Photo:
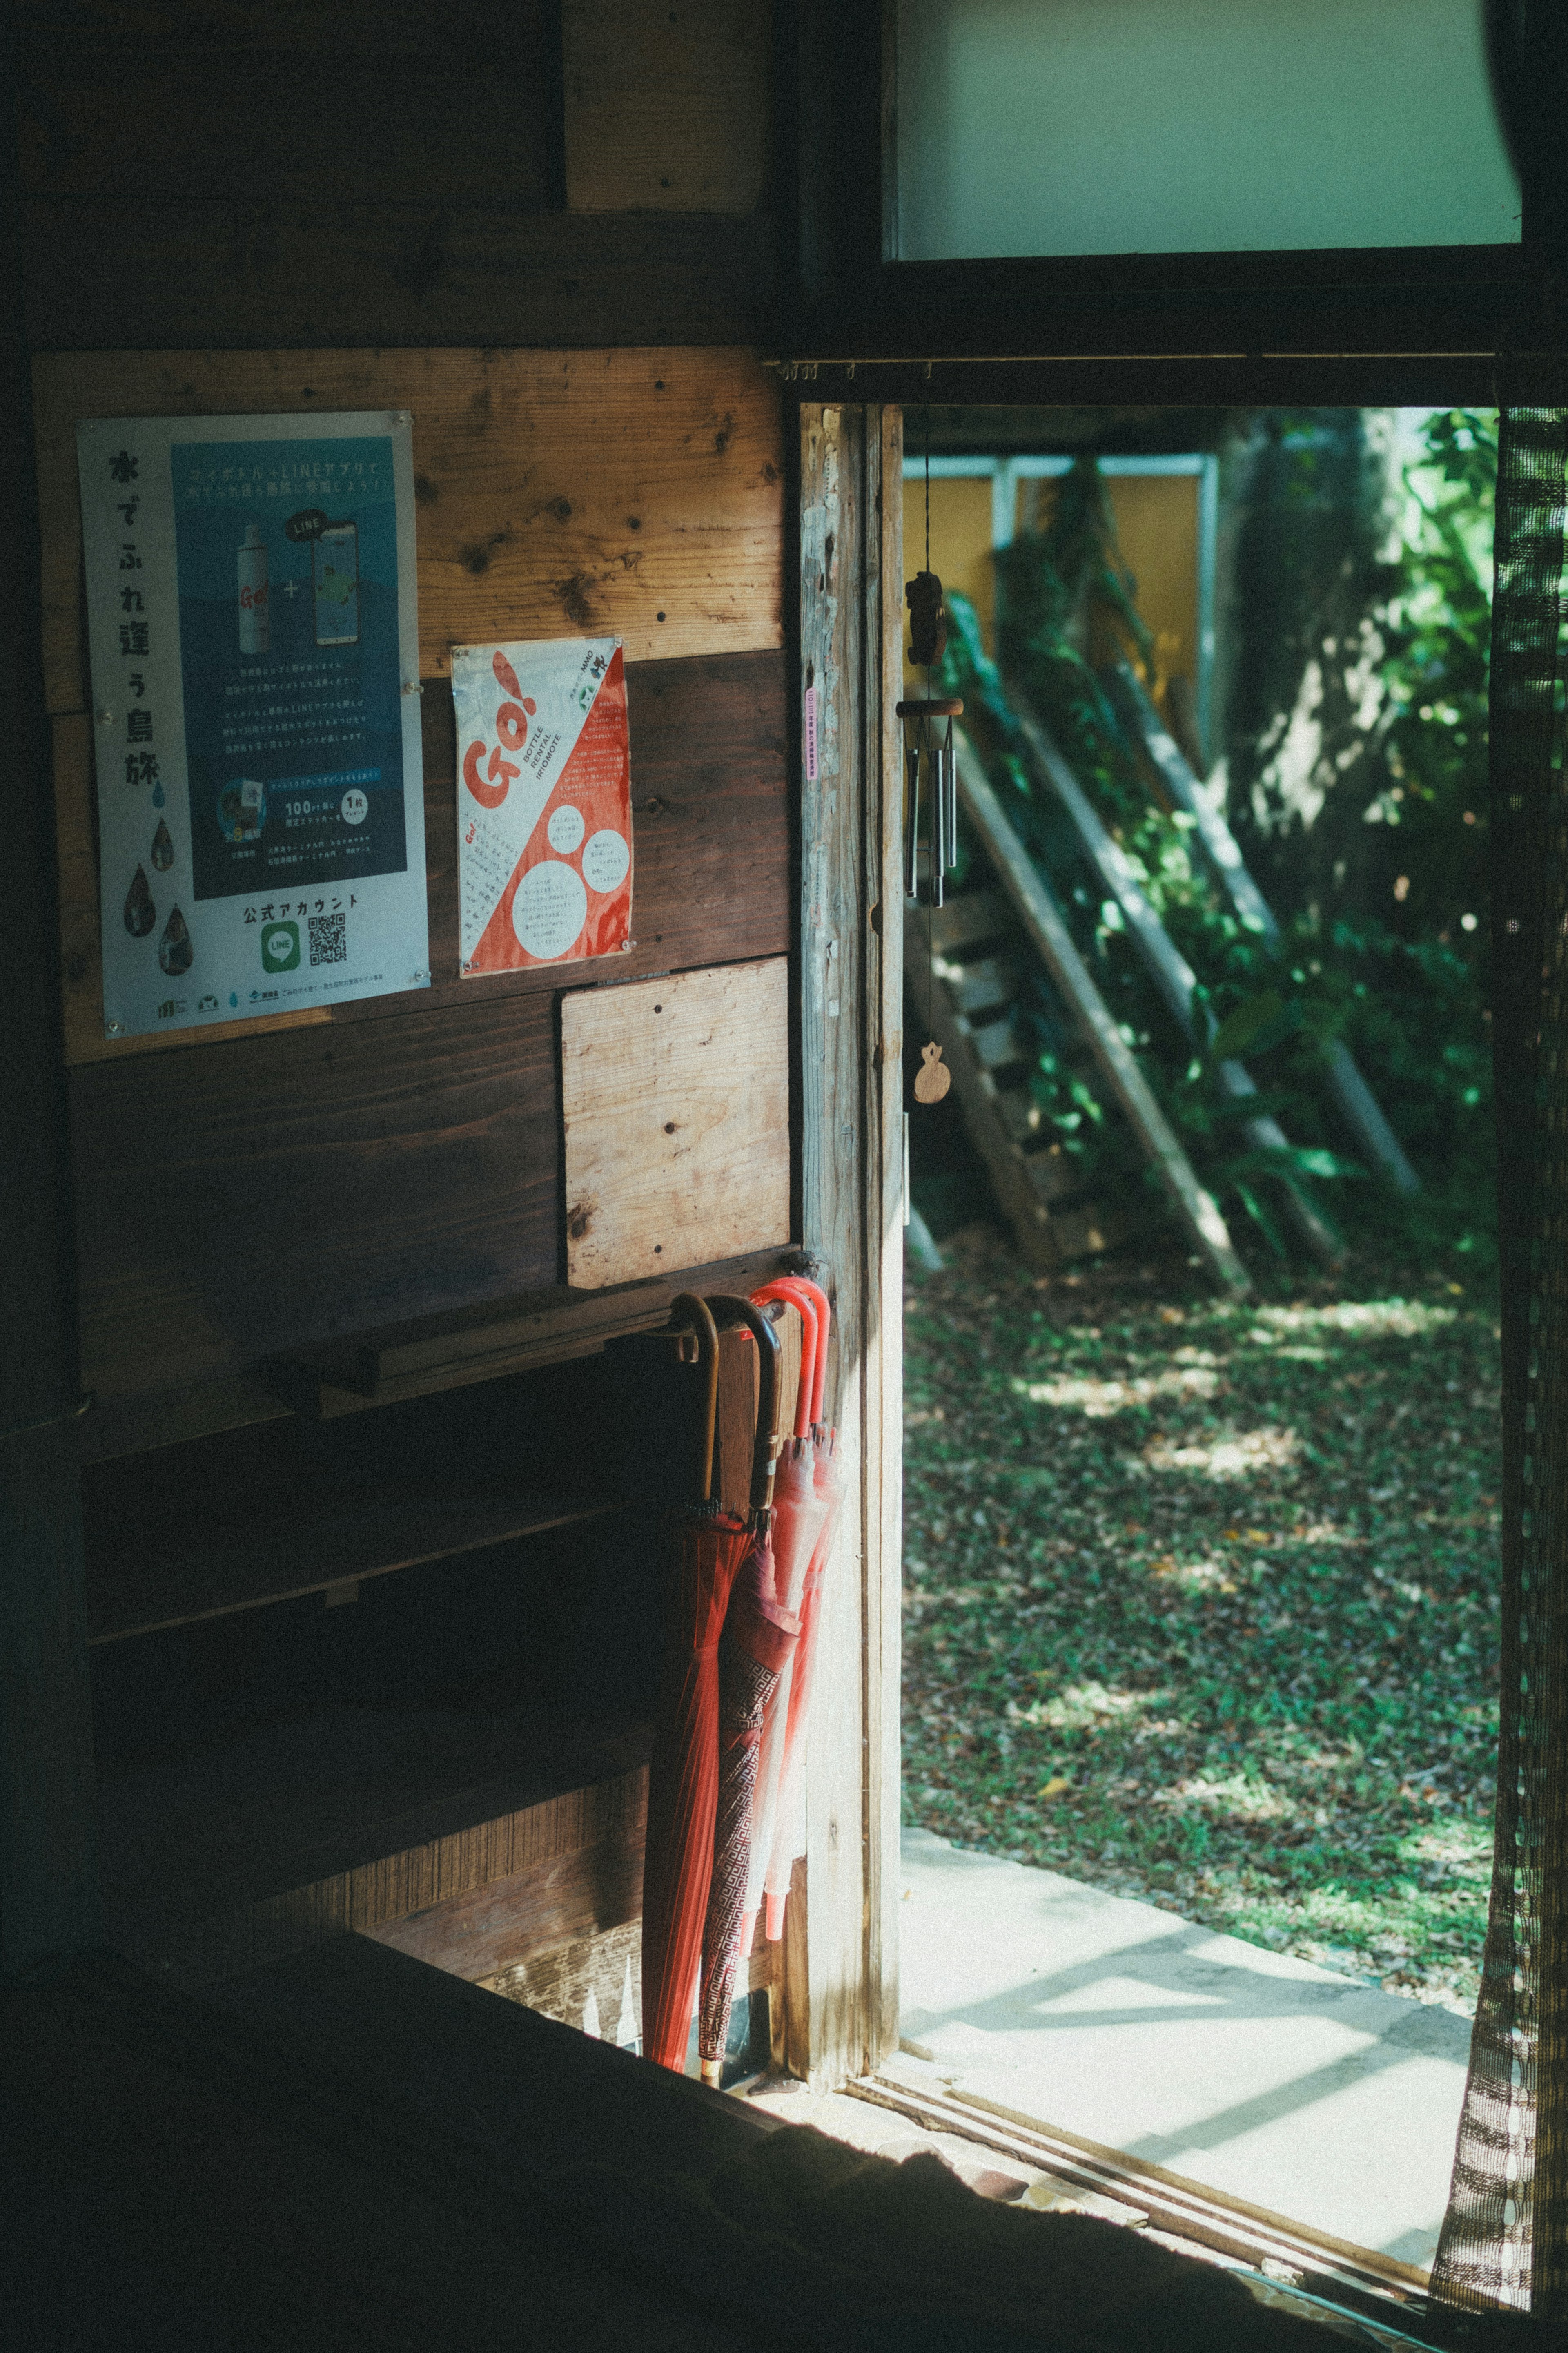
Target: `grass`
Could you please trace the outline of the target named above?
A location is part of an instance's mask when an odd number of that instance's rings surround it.
[[[1193,1276],[1146,1269],[1036,1280],[984,1229],[946,1242],[947,1271],[910,1277],[906,1333],[904,1800],[906,1817],[968,1846],[1031,1862],[1426,2000],[1470,2011],[1477,1990],[1489,1871],[1497,1707],[1498,1375],[1495,1305],[1447,1279],[1363,1261],[1333,1281],[1260,1275],[1258,1304],[1233,1306],[1194,1291]]]

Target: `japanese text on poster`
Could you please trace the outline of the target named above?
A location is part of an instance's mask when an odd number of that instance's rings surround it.
[[[100,823],[105,1030],[112,1039],[290,1010],[429,985],[410,418],[375,414],[106,420],[78,427]]]
[[[632,871],[628,727],[622,649],[616,638],[455,648],[453,660],[459,774],[458,839],[460,954],[464,973],[490,973],[619,952],[630,944]]]

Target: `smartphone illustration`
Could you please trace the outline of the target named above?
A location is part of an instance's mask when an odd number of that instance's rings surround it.
[[[315,643],[320,647],[358,643],[360,634],[357,527],[353,522],[328,527],[313,543],[312,557]]]

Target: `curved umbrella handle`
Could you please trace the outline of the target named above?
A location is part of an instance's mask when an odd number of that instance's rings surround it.
[[[818,1284],[805,1276],[795,1275],[784,1278],[801,1293],[810,1298],[817,1308],[816,1354],[814,1374],[811,1420],[818,1425],[823,1422],[828,1346],[832,1319],[831,1305],[826,1293]]]
[[[720,1329],[740,1325],[750,1332],[758,1345],[761,1378],[750,1503],[753,1513],[771,1509],[776,1463],[783,1439],[778,1427],[780,1344],[771,1323],[749,1300],[728,1294],[712,1295],[708,1302]]]
[[[706,1302],[695,1293],[678,1293],[670,1302],[671,1329],[686,1328],[696,1333],[699,1362],[706,1375],[700,1437],[701,1459],[700,1491],[701,1500],[713,1500],[714,1449],[717,1415],[719,1368],[718,1327]]]
[[[796,1405],[794,1435],[805,1440],[809,1430],[818,1318],[816,1303],[787,1277],[766,1282],[750,1295],[753,1304],[763,1306],[773,1300],[794,1306],[801,1319],[803,1329],[802,1353],[797,1379]]]

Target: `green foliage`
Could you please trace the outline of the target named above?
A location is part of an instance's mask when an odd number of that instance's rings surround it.
[[[1381,628],[1381,702],[1374,725],[1378,791],[1368,816],[1388,827],[1406,883],[1386,923],[1324,921],[1316,908],[1279,909],[1284,936],[1277,948],[1243,925],[1198,857],[1192,818],[1157,807],[1138,749],[1127,740],[1084,649],[1146,659],[1149,649],[1098,471],[1086,461],[1064,478],[1049,528],[997,554],[999,668],[985,656],[974,611],[955,593],[943,687],[966,698],[966,728],[1160,1101],[1223,1206],[1250,1221],[1272,1251],[1285,1251],[1278,1213],[1281,1185],[1329,1184],[1347,1233],[1488,1260],[1495,1248],[1485,873],[1488,596],[1495,447],[1489,417],[1454,410],[1428,419],[1421,461],[1408,470],[1401,554]],[[1199,1001],[1217,1025],[1207,1050],[1194,1057],[1154,991],[1114,902],[1107,900],[1054,796],[1034,784],[1009,693],[1010,681],[1048,728],[1110,830],[1168,934],[1197,976]],[[1070,1065],[1061,1016],[1042,987],[1036,1008],[1036,1102],[1058,1141],[1108,1183],[1136,1181],[1131,1142]],[[1419,1198],[1399,1201],[1345,1155],[1324,1098],[1323,1050],[1342,1036],[1424,1181]],[[1259,1111],[1278,1116],[1296,1147],[1287,1160],[1241,1149],[1237,1122]],[[1244,1057],[1262,1092],[1240,1105],[1217,1085],[1217,1063]]]

